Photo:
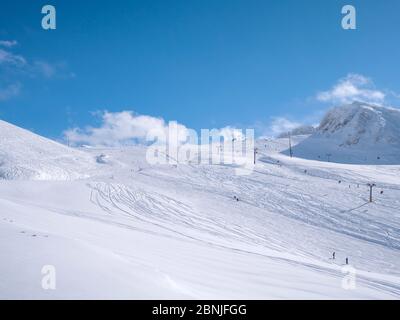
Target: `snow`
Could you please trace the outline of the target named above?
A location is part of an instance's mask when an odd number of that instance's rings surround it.
[[[13,180],[19,179],[24,180],[28,179],[41,180],[68,180],[88,177],[88,168],[92,168],[94,160],[86,154],[35,134],[0,120],[0,179]]]
[[[150,165],[146,160],[146,146],[110,148],[69,148],[8,124],[0,122],[0,149],[3,155],[2,171],[7,178],[0,181],[0,298],[45,299],[101,298],[110,299],[398,299],[400,295],[400,165],[359,165],[329,162],[289,157],[282,152],[287,148],[288,139],[258,140],[257,165],[249,175],[236,175],[233,165],[178,163],[171,165]],[[57,281],[56,290],[44,290],[41,285],[43,265],[53,265],[56,269]],[[345,257],[356,271],[356,289],[346,290],[342,286]],[[376,182],[373,204],[368,202],[369,192],[366,183]],[[295,136],[292,142],[295,147],[308,140],[308,136]],[[11,168],[20,168],[21,174],[11,174]],[[336,260],[331,260],[332,252],[336,252]]]
[[[382,165],[400,164],[400,109],[377,106],[359,102],[334,108],[327,113],[315,133],[294,148],[293,151],[297,157],[325,161],[330,161],[339,163],[360,164],[384,164]]]

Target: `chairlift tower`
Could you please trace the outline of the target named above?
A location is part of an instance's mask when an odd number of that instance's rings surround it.
[[[290,156],[292,159],[293,155],[292,147],[291,138],[291,134],[292,133],[288,132],[289,142],[289,148]]]
[[[372,196],[373,188],[374,187],[377,185],[374,183],[368,183],[367,185],[370,189],[370,196],[369,201],[370,203],[373,202]]]

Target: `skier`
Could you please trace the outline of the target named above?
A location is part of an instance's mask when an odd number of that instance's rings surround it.
[[[348,257],[346,257],[346,265],[348,265]]]
[[[333,260],[335,260],[335,252],[333,252],[332,257]]]

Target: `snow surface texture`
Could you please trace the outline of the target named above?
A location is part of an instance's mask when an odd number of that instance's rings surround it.
[[[13,180],[25,180],[29,179],[36,180],[71,180],[79,178],[84,178],[89,176],[87,170],[93,167],[94,160],[86,154],[77,150],[72,149],[48,139],[42,137],[8,123],[0,120],[0,179]]]
[[[134,299],[359,299],[399,299],[400,292],[400,166],[380,166],[340,164],[289,157],[281,153],[287,148],[288,139],[262,140],[257,142],[258,152],[256,166],[251,174],[237,176],[232,165],[180,163],[169,165],[149,165],[145,159],[146,147],[71,149],[5,123],[0,122],[0,147],[3,159],[2,171],[8,180],[0,180],[0,298],[66,299],[77,298]],[[341,286],[345,275],[341,271],[347,256],[356,273],[356,289],[346,290]],[[56,271],[56,290],[42,289],[42,268],[46,265],[54,266]],[[368,203],[369,191],[366,184],[372,181],[376,183],[373,203]],[[306,141],[306,136],[293,137],[293,145]],[[332,252],[336,252],[336,260],[332,259]]]
[[[400,164],[400,110],[398,109],[376,106],[358,102],[354,102],[353,104],[337,107],[328,112],[315,133],[293,148],[294,156],[303,158],[341,163],[358,164]],[[287,149],[284,154],[290,154]]]

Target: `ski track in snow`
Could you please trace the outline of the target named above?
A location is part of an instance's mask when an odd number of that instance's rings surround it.
[[[68,162],[75,158],[83,159],[85,170],[61,160],[64,172],[31,162],[32,172],[23,171],[13,174],[20,178],[25,175],[46,180],[47,174],[62,181],[0,181],[0,259],[7,262],[0,269],[0,297],[45,298],[273,298],[364,298],[400,298],[400,166],[368,166],[346,165],[291,158],[278,153],[285,148],[286,139],[274,141],[260,141],[257,165],[251,175],[235,176],[233,166],[182,163],[150,166],[145,160],[145,147],[131,147],[116,149],[96,148],[74,151]],[[40,288],[40,266],[49,262],[54,261],[60,269],[61,288],[53,293],[45,292]],[[353,291],[341,288],[342,271],[345,257],[350,257],[350,262],[357,270],[357,289]],[[373,203],[369,203],[366,182],[377,182]],[[337,252],[337,261],[330,260],[333,251]],[[10,161],[4,154],[1,158],[8,166]],[[95,161],[101,154],[105,155],[100,164]],[[29,152],[36,152],[34,143]],[[54,149],[54,159],[59,159]]]

